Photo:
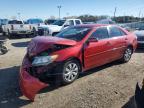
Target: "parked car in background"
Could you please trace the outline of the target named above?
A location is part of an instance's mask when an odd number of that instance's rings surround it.
[[[98,24],[116,24],[116,22],[109,18],[107,19],[102,19],[95,22]]]
[[[0,19],[0,33],[3,33],[2,25],[6,25],[8,21],[8,19]]]
[[[132,31],[132,28],[131,28],[125,24],[118,24],[118,25],[128,31]]]
[[[144,48],[144,30],[140,29],[141,30],[137,30],[134,32],[137,37],[138,44],[138,48]]]
[[[136,28],[136,30],[144,30],[144,26],[140,26],[139,28]]]
[[[60,32],[62,30],[70,26],[79,25],[77,24],[82,24],[82,21],[79,19],[60,19],[62,20],[58,20],[53,23],[54,24],[48,25],[42,25],[38,27],[39,32],[37,33],[40,35],[44,35],[44,32],[48,32],[46,34],[53,36]]]
[[[109,63],[116,60],[119,60],[123,62],[128,62],[131,58],[132,55],[136,48],[137,44],[137,40],[135,35],[121,28],[121,27],[109,25],[76,25],[78,26],[73,26],[66,29],[62,31],[55,36],[54,37],[50,36],[41,36],[33,38],[30,43],[27,49],[27,52],[25,56],[21,67],[20,74],[20,86],[22,91],[25,96],[32,100],[34,100],[35,94],[41,89],[48,86],[49,84],[47,83],[48,79],[53,78],[58,82],[60,82],[63,84],[69,84],[71,83],[78,78],[79,73],[90,69],[99,66]]]
[[[95,22],[83,22],[83,24],[95,24]]]
[[[30,25],[33,31],[33,35],[36,36],[38,33],[38,27],[42,25],[44,25],[44,21],[42,19],[38,18],[33,18],[26,20],[25,23]]]
[[[47,25],[51,25],[52,24],[56,21],[58,20],[54,19],[48,19],[46,20],[45,21],[46,26]]]
[[[25,25],[23,21],[17,20],[9,20],[7,24],[2,26],[3,32],[3,34],[9,37],[10,38],[14,36],[20,35],[18,36],[23,35],[29,35],[33,34],[33,30],[31,26],[31,25],[26,24]]]

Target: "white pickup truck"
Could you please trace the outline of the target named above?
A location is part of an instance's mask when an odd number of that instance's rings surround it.
[[[67,20],[63,19],[61,19],[56,21],[51,25],[42,25],[38,27],[38,35],[52,35],[53,36],[60,32],[62,30],[70,26],[79,25],[77,24],[82,24],[82,21],[79,19],[65,19]]]
[[[9,20],[7,24],[2,26],[3,34],[8,36],[10,39],[12,36],[21,35],[31,35],[35,32],[34,31],[31,25],[29,24],[24,24],[23,21],[13,20]]]
[[[34,32],[34,35],[37,35],[38,31],[38,27],[42,25],[44,25],[44,21],[42,19],[38,18],[30,18],[32,19],[28,19],[24,22],[27,24],[31,25],[32,28]]]

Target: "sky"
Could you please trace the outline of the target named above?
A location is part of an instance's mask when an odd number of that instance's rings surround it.
[[[58,17],[59,16],[58,11],[59,13],[57,6],[61,5],[61,17],[72,16],[77,16],[86,14],[95,15],[104,15],[113,16],[115,7],[117,7],[116,16],[128,15],[133,16],[139,16],[139,12],[141,17],[144,16],[144,0],[0,0],[0,18],[11,18],[15,16],[18,17],[18,13],[20,13],[21,18],[26,19],[31,18],[35,18],[35,17],[44,19],[48,18],[52,16]]]

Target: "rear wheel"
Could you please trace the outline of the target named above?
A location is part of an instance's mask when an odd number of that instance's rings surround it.
[[[131,58],[133,51],[131,47],[128,47],[125,51],[121,60],[121,61],[125,63],[129,61]]]
[[[7,48],[4,46],[2,46],[1,51],[2,54],[4,54],[8,52]]]
[[[74,60],[70,60],[70,61],[65,62],[62,67],[61,69],[60,80],[63,84],[70,84],[71,83],[78,78],[80,69],[80,65],[78,61]]]

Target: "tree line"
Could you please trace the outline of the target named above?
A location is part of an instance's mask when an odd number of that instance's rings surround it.
[[[111,19],[117,23],[128,23],[135,22],[144,21],[144,17],[142,18],[131,16],[122,16],[112,17],[105,15],[98,16],[90,15],[83,15],[79,16],[75,16],[63,17],[66,18],[78,18],[82,20],[84,22],[95,22],[102,19],[107,19],[107,18]]]

